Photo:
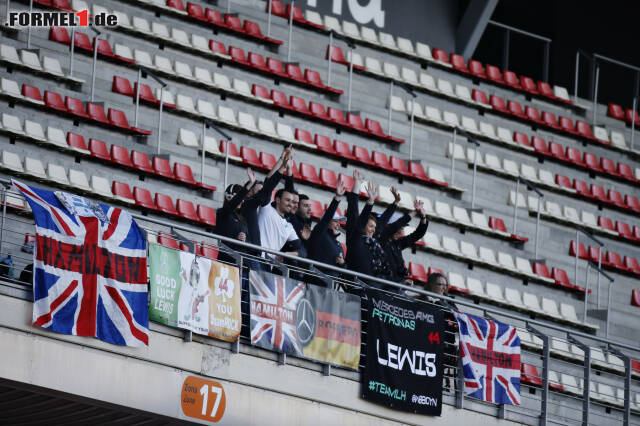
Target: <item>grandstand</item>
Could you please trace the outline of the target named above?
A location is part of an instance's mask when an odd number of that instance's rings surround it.
[[[10,11],[89,11],[90,20],[101,14],[117,15],[117,27],[0,27],[0,179],[1,183],[0,258],[11,257],[12,270],[0,263],[0,384],[2,423],[154,424],[211,423],[181,409],[182,387],[190,375],[213,381],[225,389],[226,406],[221,424],[413,424],[482,422],[488,424],[640,424],[640,325],[635,319],[640,312],[640,151],[634,148],[633,127],[640,127],[637,106],[604,105],[569,94],[567,89],[455,53],[455,35],[415,40],[369,24],[360,25],[313,2],[271,0],[271,14],[264,0],[159,0],[13,0]],[[241,339],[230,343],[150,321],[148,348],[120,347],[89,338],[57,334],[31,324],[33,294],[31,276],[21,274],[33,261],[34,217],[27,203],[10,184],[11,177],[41,188],[65,191],[129,210],[150,242],[216,259],[220,251],[231,253],[228,240],[216,234],[216,209],[222,206],[226,184],[244,183],[248,165],[264,176],[287,145],[293,145],[295,189],[311,198],[313,219],[320,219],[341,179],[350,189],[354,167],[379,186],[376,212],[395,201],[390,187],[400,188],[400,211],[411,212],[414,200],[423,200],[429,224],[427,235],[405,254],[409,275],[418,285],[439,270],[449,277],[452,299],[462,311],[517,326],[522,348],[521,406],[495,404],[465,397],[460,365],[449,365],[454,380],[444,386],[442,416],[437,418],[395,410],[361,399],[360,372],[254,347],[246,334],[250,318],[243,314]],[[314,270],[334,288],[359,288],[355,276],[330,278]]]

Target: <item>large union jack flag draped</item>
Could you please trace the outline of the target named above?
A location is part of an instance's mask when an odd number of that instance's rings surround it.
[[[305,295],[305,284],[296,282],[292,280],[266,272],[259,272],[251,270],[249,274],[251,315],[251,343],[267,349],[280,351],[301,356],[302,352],[296,333],[296,311],[299,300]]]
[[[13,184],[25,197],[33,211],[36,227],[36,241],[34,256],[33,292],[34,296],[33,319],[34,324],[59,333],[83,336],[92,336],[110,343],[131,346],[148,345],[148,301],[146,240],[143,232],[126,211],[98,203],[72,194],[50,191],[32,187],[14,180]]]
[[[466,395],[493,403],[502,404],[520,405],[520,341],[515,327],[467,314],[454,312],[459,325],[460,343],[460,350],[463,360],[463,367],[465,379],[465,391]]]

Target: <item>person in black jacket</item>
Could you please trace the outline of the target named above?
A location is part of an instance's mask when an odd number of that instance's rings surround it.
[[[403,236],[402,230],[411,221],[411,216],[405,213],[402,217],[386,226],[380,234],[380,240],[385,251],[390,268],[391,280],[397,282],[409,285],[413,285],[413,280],[406,278],[409,273],[405,266],[402,251],[413,246],[419,240],[425,235],[428,226],[428,222],[426,218],[422,201],[414,201],[415,215],[420,219],[419,226],[409,235]],[[392,188],[396,203],[400,201],[399,195],[396,189]]]
[[[292,147],[290,146],[284,149],[279,159],[267,176],[263,184],[256,181],[254,173],[251,168],[247,169],[249,180],[245,185],[230,184],[225,191],[225,199],[222,207],[217,210],[216,219],[216,233],[231,238],[261,246],[257,217],[258,208],[269,203],[271,193],[281,179],[283,170],[292,154]],[[220,251],[219,260],[234,263],[234,258]],[[232,244],[226,244],[232,249],[246,253],[255,254],[239,246]]]
[[[340,222],[345,219],[336,214],[337,208],[345,192],[344,182],[339,181],[336,188],[335,196],[320,220],[312,230],[307,243],[308,249],[308,257],[313,260],[339,267],[343,267],[345,263],[344,253],[341,245],[337,238],[340,233]],[[335,275],[335,272],[327,271],[330,275]]]

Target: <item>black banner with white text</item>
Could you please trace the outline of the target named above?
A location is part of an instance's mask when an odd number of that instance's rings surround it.
[[[366,297],[363,301],[368,311],[366,362],[362,376],[362,394],[363,398],[400,410],[431,415],[441,415],[444,334],[443,314],[438,308],[394,297],[375,290],[367,290]]]

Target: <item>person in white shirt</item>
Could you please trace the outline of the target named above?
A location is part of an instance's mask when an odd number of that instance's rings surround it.
[[[299,247],[300,241],[291,223],[286,220],[285,216],[293,213],[293,194],[284,189],[280,189],[276,193],[274,202],[261,208],[258,215],[258,224],[260,232],[260,237],[261,245],[270,249],[280,251],[287,242],[288,246]],[[298,256],[298,249],[284,253]],[[273,258],[276,256],[269,253],[269,257]]]

